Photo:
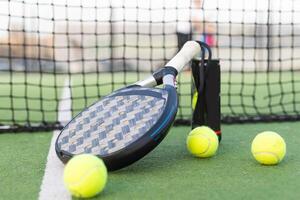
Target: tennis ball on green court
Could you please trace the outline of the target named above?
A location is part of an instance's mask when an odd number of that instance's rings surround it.
[[[266,165],[274,165],[279,163],[284,157],[286,153],[286,145],[284,139],[278,134],[274,132],[269,131],[265,131],[265,132],[260,133],[256,136],[252,142],[251,150],[254,157],[259,163]]]
[[[202,126],[194,129],[190,132],[186,140],[187,148],[192,155],[199,157],[209,157],[213,156],[216,152],[218,148],[219,144],[218,138],[215,132],[210,128],[206,126]]]
[[[196,91],[193,96],[192,101],[192,109],[195,110],[197,102],[198,96],[198,92]]]
[[[99,158],[93,155],[89,154],[83,154],[73,157],[66,165],[64,171],[64,181],[65,185],[72,195],[76,197],[85,198],[89,198],[94,196],[101,192],[104,188],[106,184],[107,180],[107,170],[105,165],[103,161]]]

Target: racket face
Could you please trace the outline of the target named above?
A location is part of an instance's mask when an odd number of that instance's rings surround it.
[[[170,105],[170,97],[175,95],[168,89],[162,89],[135,87],[129,87],[117,91],[95,103],[76,116],[62,131],[58,137],[56,143],[56,153],[63,162],[67,162],[72,156],[84,153],[90,153],[98,156],[102,158],[109,169],[118,169],[131,163],[143,156],[140,149],[146,153],[150,151],[155,145],[150,143],[157,142],[157,137],[165,132],[171,125],[172,121],[175,117],[177,110],[177,94],[176,97],[176,105]],[[167,114],[169,120],[165,120],[164,124],[160,125],[162,118],[166,117]]]

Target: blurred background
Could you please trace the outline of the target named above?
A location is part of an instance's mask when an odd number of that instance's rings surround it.
[[[0,15],[1,19],[0,30],[0,70],[75,72],[116,71],[128,70],[151,71],[164,64],[177,50],[177,32],[191,34],[193,39],[201,40],[203,34],[211,34],[213,38],[214,57],[219,58],[222,62],[222,70],[246,71],[269,70],[281,70],[300,69],[300,62],[296,52],[299,52],[300,40],[299,32],[300,22],[300,3],[293,0],[262,0],[258,1],[234,0],[212,0],[208,1],[194,0],[146,0],[142,1],[128,0],[102,1],[29,0],[22,1],[0,1]]]
[[[23,127],[46,127],[51,124],[50,129],[57,128],[59,107],[59,102],[63,100],[71,101],[71,108],[65,109],[74,115],[93,102],[114,90],[139,80],[163,65],[180,49],[184,42],[191,39],[204,41],[212,47],[213,58],[221,60],[221,99],[222,121],[230,123],[252,121],[294,120],[300,118],[300,78],[299,74],[300,64],[300,1],[294,0],[147,0],[140,1],[134,0],[7,0],[0,3],[0,126],[13,125]],[[191,117],[191,88],[192,82],[189,67],[178,77],[180,104],[177,120],[179,124],[183,120],[186,125]],[[65,98],[62,92],[64,88],[69,88],[71,96]]]

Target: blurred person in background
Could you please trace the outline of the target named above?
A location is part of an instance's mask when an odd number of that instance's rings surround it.
[[[199,40],[206,43],[211,47],[215,46],[216,44],[215,38],[214,35],[216,31],[215,25],[203,19],[203,14],[201,17],[201,11],[203,3],[203,1],[201,0],[193,0],[191,8],[191,13],[189,13],[189,16],[181,16],[182,18],[178,21],[177,28],[177,34],[178,50],[180,50],[186,41],[193,39],[198,40]],[[180,12],[179,15],[180,17]]]

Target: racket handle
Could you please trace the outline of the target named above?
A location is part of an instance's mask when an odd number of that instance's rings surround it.
[[[170,67],[174,68],[177,72],[176,74],[178,74],[193,58],[194,57],[200,53],[201,49],[200,44],[195,41],[189,41],[184,44],[184,45],[180,51],[164,66],[166,67]],[[164,74],[163,71],[157,71],[160,72],[153,75],[151,75],[143,80],[137,82],[132,85],[138,85],[144,87],[154,87],[161,84],[163,82],[164,84],[171,85],[175,87],[175,77],[172,75],[166,75],[164,78]]]
[[[187,42],[186,42],[180,51],[166,64],[166,66],[175,68],[178,71],[176,72],[180,72],[193,58],[194,57],[200,53],[201,49],[200,45],[195,41],[189,41]]]

